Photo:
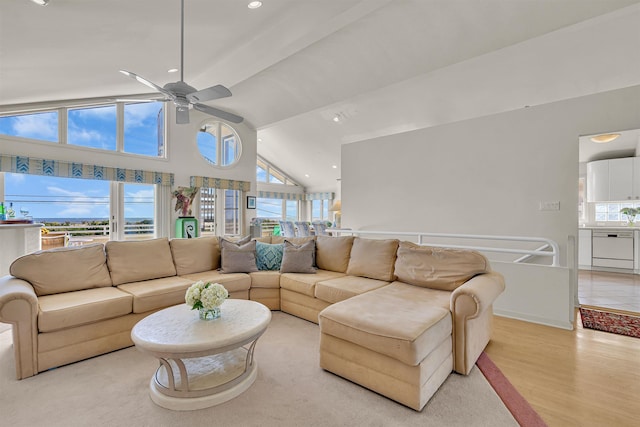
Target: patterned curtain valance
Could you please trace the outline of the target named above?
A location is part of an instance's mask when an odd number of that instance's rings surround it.
[[[194,176],[190,176],[190,185],[194,187],[199,187],[212,188],[232,190],[238,190],[246,192],[250,191],[250,182],[216,178],[210,177]]]
[[[326,192],[322,193],[311,193],[305,194],[305,200],[331,200],[335,198],[335,193],[331,192]]]
[[[23,156],[4,155],[0,155],[0,172],[6,172],[72,178],[103,180],[150,184],[173,185],[174,179],[174,173],[157,172],[100,166],[87,164],[54,160],[46,160]]]
[[[297,201],[304,200],[305,195],[301,193],[290,193],[278,192],[262,191],[258,191],[257,197],[260,198],[276,199],[293,200],[299,200]]]

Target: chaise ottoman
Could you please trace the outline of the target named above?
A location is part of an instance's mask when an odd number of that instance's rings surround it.
[[[420,292],[420,288],[396,282],[391,285],[339,302],[328,307],[319,314],[319,323],[321,332],[320,351],[320,364],[322,368],[394,400],[419,412],[453,370],[452,337],[452,319],[450,311],[435,304],[427,304],[419,298],[407,298],[412,292]],[[408,287],[416,289],[407,292]]]

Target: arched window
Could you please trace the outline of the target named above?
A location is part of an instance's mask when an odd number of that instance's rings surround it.
[[[230,166],[236,163],[240,159],[241,153],[241,143],[236,131],[224,123],[217,121],[209,121],[204,124],[198,132],[197,141],[198,148],[202,156],[212,165],[224,167]]]

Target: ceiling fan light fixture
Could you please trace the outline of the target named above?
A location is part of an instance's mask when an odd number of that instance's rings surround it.
[[[34,3],[41,6],[45,6],[49,4],[50,0],[30,0]]]
[[[249,2],[247,7],[250,9],[256,9],[262,6],[262,2],[260,1],[253,1]]]
[[[618,133],[610,133],[608,134],[603,134],[594,136],[590,138],[592,142],[599,143],[608,143],[613,141],[619,137],[621,135]]]

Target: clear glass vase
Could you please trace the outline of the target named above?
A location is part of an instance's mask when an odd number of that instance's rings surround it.
[[[216,307],[211,309],[201,308],[199,310],[199,318],[202,320],[212,320],[216,319],[220,317],[221,313],[220,307]]]

